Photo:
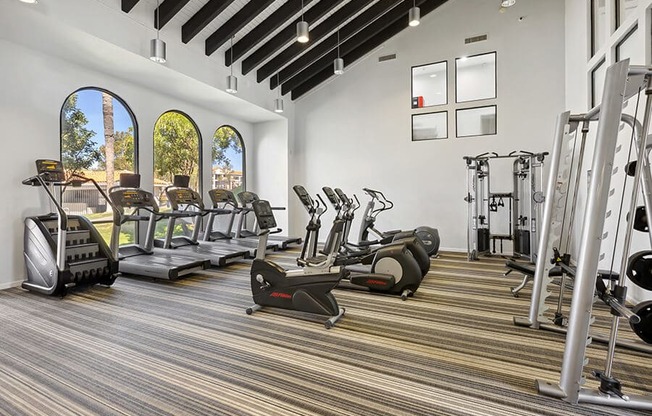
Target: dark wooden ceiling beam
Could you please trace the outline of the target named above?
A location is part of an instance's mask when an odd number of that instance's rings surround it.
[[[408,27],[407,16],[400,18],[387,26],[375,35],[370,37],[358,47],[346,54],[342,56],[346,67],[359,59],[365,56],[374,49],[378,47],[388,40]],[[296,100],[330,78],[334,76],[332,66],[333,65],[329,65],[291,91],[291,99]],[[422,17],[426,15],[448,1],[446,0],[426,0],[419,5]]]
[[[248,33],[241,39],[225,52],[225,65],[230,66],[232,62],[239,59],[256,46],[262,40],[276,30],[284,25],[295,15],[301,11],[302,0],[289,0],[275,11],[262,22]],[[303,0],[304,7],[308,5],[312,0]]]
[[[247,74],[261,63],[279,50],[289,42],[296,38],[296,25],[301,19],[296,19],[287,26],[280,32],[262,46],[255,51],[242,62],[242,70],[243,76]],[[345,0],[322,0],[312,7],[305,11],[304,18],[308,23],[317,21]]]
[[[337,45],[332,42],[324,45],[321,57],[307,56],[307,53],[283,69],[279,74],[279,78],[287,81],[283,82],[283,86],[282,90],[283,94],[296,88],[314,75],[319,73],[322,69],[333,64],[333,60],[337,57]],[[356,18],[339,31],[341,32],[345,30],[356,33],[340,44],[340,55],[345,55],[353,50],[390,25],[404,17],[407,22],[407,17],[408,10],[412,7],[412,3],[408,1],[402,1],[399,5],[393,8],[366,26]],[[415,4],[419,5],[426,0],[417,0]],[[270,80],[270,86],[275,81]],[[353,32],[358,29],[357,33]]]
[[[305,44],[297,42],[292,43],[263,66],[257,70],[257,81],[260,82],[277,72],[278,70],[304,52],[318,43],[323,38],[335,30],[345,22],[374,0],[355,0],[344,5],[329,17],[310,31],[310,42]],[[342,32],[341,35],[344,39],[346,35]],[[319,47],[320,45],[315,46],[315,48]]]
[[[279,81],[282,83],[289,79],[318,60],[323,56],[337,47],[337,32],[333,34],[314,46],[279,72],[277,76],[272,77],[270,85],[272,89],[278,85]],[[381,0],[360,14],[344,26],[340,27],[340,34],[341,46],[349,38],[366,26],[380,17],[385,15],[388,11],[400,4],[404,4],[404,0]],[[259,72],[257,78],[258,82],[277,71],[280,66],[276,67],[271,66],[264,72],[260,72],[269,65],[266,64]],[[343,6],[340,10],[344,9],[352,3],[363,3],[359,0]],[[336,29],[339,25],[329,26],[331,30]],[[340,21],[347,20],[349,16]]]
[[[121,8],[123,12],[128,13],[132,10],[139,1],[140,0],[122,0],[121,3]]]
[[[253,19],[257,16],[273,3],[276,0],[255,0],[248,3],[237,12],[225,23],[217,30],[206,39],[206,49],[205,53],[209,56],[213,53]]]
[[[157,29],[161,29],[191,0],[165,0],[155,9],[154,16],[154,27]]]
[[[235,0],[210,0],[182,26],[182,39],[183,43],[187,43],[191,40],[198,34],[212,21],[230,5]]]

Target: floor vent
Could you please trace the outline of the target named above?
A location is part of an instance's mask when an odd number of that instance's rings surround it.
[[[388,55],[380,56],[378,59],[379,62],[382,62],[390,60],[396,59],[396,54],[392,54]]]
[[[482,35],[471,37],[465,39],[465,44],[468,44],[483,41],[487,40],[487,35],[485,34],[483,35]]]

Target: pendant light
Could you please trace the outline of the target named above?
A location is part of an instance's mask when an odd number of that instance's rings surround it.
[[[157,21],[156,27],[157,27],[156,39],[152,39],[150,43],[150,59],[155,62],[160,63],[166,63],[166,45],[164,41],[160,40],[160,21],[159,0],[157,0],[157,7],[156,11]]]
[[[277,87],[278,93],[277,97],[274,101],[274,112],[279,113],[283,113],[284,111],[284,104],[283,100],[281,96],[281,86],[279,80],[279,73],[277,73]]]
[[[303,0],[301,2],[301,14],[302,12],[301,20],[297,24],[297,41],[300,43],[307,43],[309,40],[309,27],[308,23],[304,19],[304,5]]]
[[[337,34],[337,57],[334,61],[334,74],[337,75],[342,75],[344,71],[344,61],[340,56],[340,42],[339,31],[340,29],[338,25]]]
[[[232,60],[230,67],[230,75],[227,76],[227,85],[226,92],[233,94],[236,94],[238,89],[238,85],[237,87],[238,82],[237,77],[233,75],[233,67],[234,63]],[[233,37],[231,37],[231,51],[233,51]]]
[[[410,26],[414,27],[419,25],[420,21],[420,8],[416,6],[416,0],[414,0],[413,5],[413,7],[409,9],[409,26]]]

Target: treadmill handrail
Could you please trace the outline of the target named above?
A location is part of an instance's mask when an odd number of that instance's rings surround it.
[[[72,179],[74,177],[80,179],[82,183],[91,182],[109,205],[114,212],[118,209],[105,192],[94,179],[85,177],[81,175],[74,173],[71,176]],[[66,187],[75,181],[68,181],[64,186]]]
[[[281,228],[277,228],[276,230],[263,229],[256,235],[259,237],[266,235],[278,234],[279,233],[283,231]]]

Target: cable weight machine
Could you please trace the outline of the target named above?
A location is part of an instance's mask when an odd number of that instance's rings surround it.
[[[591,175],[577,248],[575,275],[563,358],[558,381],[537,380],[536,385],[539,394],[559,398],[573,404],[585,403],[641,410],[652,411],[652,397],[645,394],[626,394],[615,374],[624,370],[614,367],[617,346],[624,345],[619,338],[619,321],[624,318],[642,339],[650,330],[652,308],[645,301],[632,309],[625,305],[626,296],[625,277],[643,288],[652,288],[652,274],[643,254],[639,253],[630,256],[631,240],[634,230],[646,232],[652,237],[650,228],[639,212],[648,211],[652,204],[650,191],[649,132],[652,109],[652,67],[629,66],[629,59],[612,64],[606,71],[604,91],[601,104],[585,114],[573,116],[568,111],[560,116],[551,161],[550,178],[564,177],[560,167],[563,140],[569,135],[571,123],[598,120],[598,125],[591,166]],[[535,273],[530,314],[527,319],[515,319],[516,324],[544,328],[541,320],[549,279],[548,274],[550,268],[547,253],[558,238],[562,229],[555,219],[561,205],[555,203],[567,197],[553,190],[554,182],[550,182],[541,228],[541,244]],[[608,199],[615,194],[611,187],[611,178],[620,171],[614,164],[614,155],[620,150],[617,142],[621,121],[633,125],[632,142],[636,144],[636,163],[627,165],[626,173],[633,178],[629,207],[625,206],[625,183],[619,201],[617,215],[609,208]],[[626,227],[620,257],[619,278],[610,281],[608,286],[598,277],[598,265],[604,254],[602,244],[608,234],[604,228],[606,218],[617,218],[616,239],[621,224]],[[611,319],[606,356],[601,369],[594,369],[601,363],[591,363],[587,358],[587,350],[596,337],[589,332],[594,321],[592,309],[596,294],[610,308]],[[633,118],[622,113],[624,101],[640,93],[645,95],[641,123],[638,104]],[[638,194],[642,189],[644,208],[637,207]],[[587,383],[587,372],[594,381],[595,389]],[[612,256],[612,264],[618,250],[614,242]],[[557,180],[560,189],[565,188]],[[588,366],[594,367],[588,372]]]
[[[504,252],[504,240],[513,241],[513,256],[518,258],[523,257],[535,262],[538,245],[537,226],[541,213],[541,204],[545,199],[542,190],[542,168],[547,152],[535,153],[522,151],[513,151],[506,155],[500,155],[495,152],[488,152],[475,156],[464,156],[467,172],[467,195],[464,199],[468,205],[467,254],[469,260],[477,260],[480,254],[488,255],[497,253],[497,241],[500,246],[500,254]],[[512,167],[513,187],[512,192],[492,192],[490,184],[491,175],[490,161],[499,159],[514,159]],[[500,220],[499,213],[506,211],[501,217],[507,222],[509,233],[505,234],[495,233],[491,225]]]

